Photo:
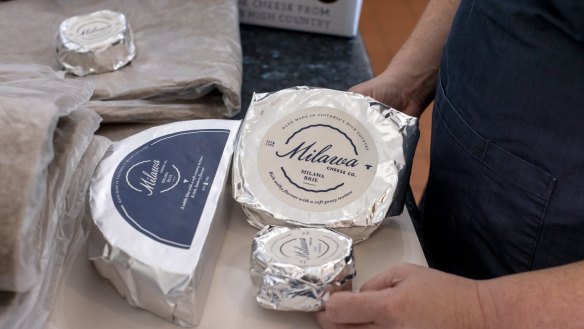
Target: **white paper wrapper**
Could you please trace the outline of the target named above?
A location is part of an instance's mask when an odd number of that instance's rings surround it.
[[[267,227],[256,235],[253,241],[250,267],[251,277],[256,293],[256,300],[261,306],[271,309],[285,311],[317,311],[323,309],[331,294],[336,291],[352,289],[352,281],[356,274],[355,264],[352,253],[352,239],[327,229],[305,228]]]
[[[417,118],[411,117],[372,99],[358,94],[333,90],[303,87],[296,87],[272,93],[255,94],[239,133],[234,157],[233,176],[233,193],[235,198],[243,207],[251,224],[259,228],[268,225],[282,226],[323,227],[334,229],[358,241],[365,239],[382,223],[386,215],[399,215],[403,208],[413,155],[418,136]]]
[[[89,256],[102,276],[111,281],[118,291],[132,305],[140,307],[182,326],[195,326],[200,320],[215,265],[223,240],[230,209],[224,204],[229,196],[227,185],[234,140],[240,122],[227,120],[199,120],[180,122],[151,128],[114,144],[99,166],[93,179],[90,194],[91,213],[96,227],[90,234]]]

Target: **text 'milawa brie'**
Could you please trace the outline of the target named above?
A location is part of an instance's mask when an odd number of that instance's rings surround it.
[[[235,199],[242,204],[251,224],[260,228],[266,225],[291,225],[332,228],[350,236],[357,241],[364,239],[382,222],[389,210],[389,215],[398,215],[402,211],[413,152],[418,135],[416,119],[366,97],[354,93],[323,89],[298,87],[267,94],[255,94],[239,134],[235,153],[233,172]]]

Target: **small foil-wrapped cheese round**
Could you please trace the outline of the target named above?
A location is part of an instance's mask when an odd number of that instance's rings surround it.
[[[74,16],[63,21],[60,25],[56,41],[58,60],[64,66],[65,70],[78,76],[84,76],[91,73],[103,73],[118,70],[130,62],[136,54],[131,28],[124,14],[108,10],[105,10],[82,16]]]
[[[256,293],[256,301],[263,307],[276,310],[289,311],[317,311],[322,309],[332,293],[336,291],[352,289],[352,281],[356,274],[355,264],[352,254],[352,239],[327,229],[306,228],[267,227],[257,233],[253,241],[250,267],[252,280]]]
[[[359,94],[320,88],[296,87],[266,94],[255,94],[239,133],[234,157],[233,174],[233,191],[235,199],[242,205],[250,223],[261,229],[264,225],[283,226],[326,227],[347,235],[357,242],[367,238],[383,221],[386,215],[399,215],[403,208],[413,154],[418,136],[417,119]]]

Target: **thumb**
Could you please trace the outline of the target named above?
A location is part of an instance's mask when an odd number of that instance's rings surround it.
[[[369,96],[372,97],[373,92],[371,87],[369,85],[369,81],[365,81],[350,88],[349,91],[352,92],[360,94],[365,96]]]

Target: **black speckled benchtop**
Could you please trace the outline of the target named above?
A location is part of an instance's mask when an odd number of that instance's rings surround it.
[[[250,102],[253,92],[269,92],[300,85],[345,90],[358,83],[369,79],[373,76],[369,59],[361,37],[349,38],[299,32],[270,28],[252,26],[242,24],[240,28],[243,53],[243,68],[242,111],[236,118],[243,118]]]

